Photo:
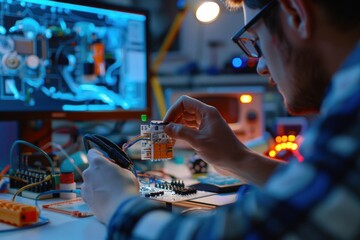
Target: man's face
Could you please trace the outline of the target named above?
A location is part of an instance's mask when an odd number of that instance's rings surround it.
[[[284,99],[285,106],[290,114],[298,115],[318,112],[327,84],[328,77],[322,67],[323,66],[317,54],[316,49],[312,49],[310,44],[296,40],[294,36],[296,34],[282,17],[282,13],[280,10],[280,27],[283,33],[281,37],[276,33],[271,34],[262,19],[249,30],[249,34],[255,39],[258,39],[258,44],[262,51],[263,55],[259,60],[257,70],[260,75],[269,76],[270,82],[277,85],[279,91]],[[252,19],[259,11],[258,9],[251,9],[244,6],[245,23]]]

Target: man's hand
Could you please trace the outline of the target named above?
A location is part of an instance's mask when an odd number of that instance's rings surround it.
[[[203,160],[216,166],[223,167],[230,163],[226,161],[233,161],[239,159],[246,150],[247,149],[237,138],[217,109],[209,105],[207,105],[197,100],[187,96],[182,96],[177,101],[169,110],[164,118],[164,122],[169,124],[165,127],[165,132],[172,138],[184,140],[189,143],[192,148],[198,153]]]
[[[139,194],[139,183],[133,173],[126,169],[120,167],[109,160],[100,152],[94,149],[90,149],[87,156],[89,162],[89,166],[83,173],[84,182],[81,189],[81,194],[83,199],[101,222],[108,224],[113,214],[121,202],[127,198]]]
[[[258,185],[263,185],[271,175],[274,169],[282,163],[266,157],[253,151],[240,142],[227,123],[216,108],[205,104],[193,98],[186,96],[182,96],[176,102],[168,111],[163,120],[167,124],[165,131],[169,136],[175,139],[180,139],[186,141],[199,155],[203,160],[211,164],[220,172],[224,174],[236,176],[248,182]]]

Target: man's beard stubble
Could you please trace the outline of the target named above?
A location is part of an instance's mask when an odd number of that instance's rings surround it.
[[[317,113],[320,111],[320,108],[331,77],[325,70],[319,56],[315,50],[307,48],[301,49],[297,49],[294,47],[284,38],[286,51],[284,51],[285,59],[289,66],[287,66],[292,74],[292,87],[291,92],[294,93],[285,100],[285,105],[288,112],[292,115],[301,115]]]

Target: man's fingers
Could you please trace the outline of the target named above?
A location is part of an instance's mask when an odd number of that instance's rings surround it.
[[[198,130],[194,128],[185,127],[184,125],[172,123],[169,123],[165,128],[165,132],[171,137],[177,139],[185,140],[191,144],[195,141],[194,136],[198,135]]]

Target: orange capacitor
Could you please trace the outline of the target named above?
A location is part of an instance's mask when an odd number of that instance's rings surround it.
[[[34,206],[29,205],[21,203],[11,201],[7,200],[1,200],[0,198],[0,221],[20,227],[38,222],[39,217],[39,213],[36,207]]]
[[[105,74],[105,49],[104,45],[100,42],[96,42],[92,44],[93,56],[94,61],[95,73],[98,76],[104,76]]]

